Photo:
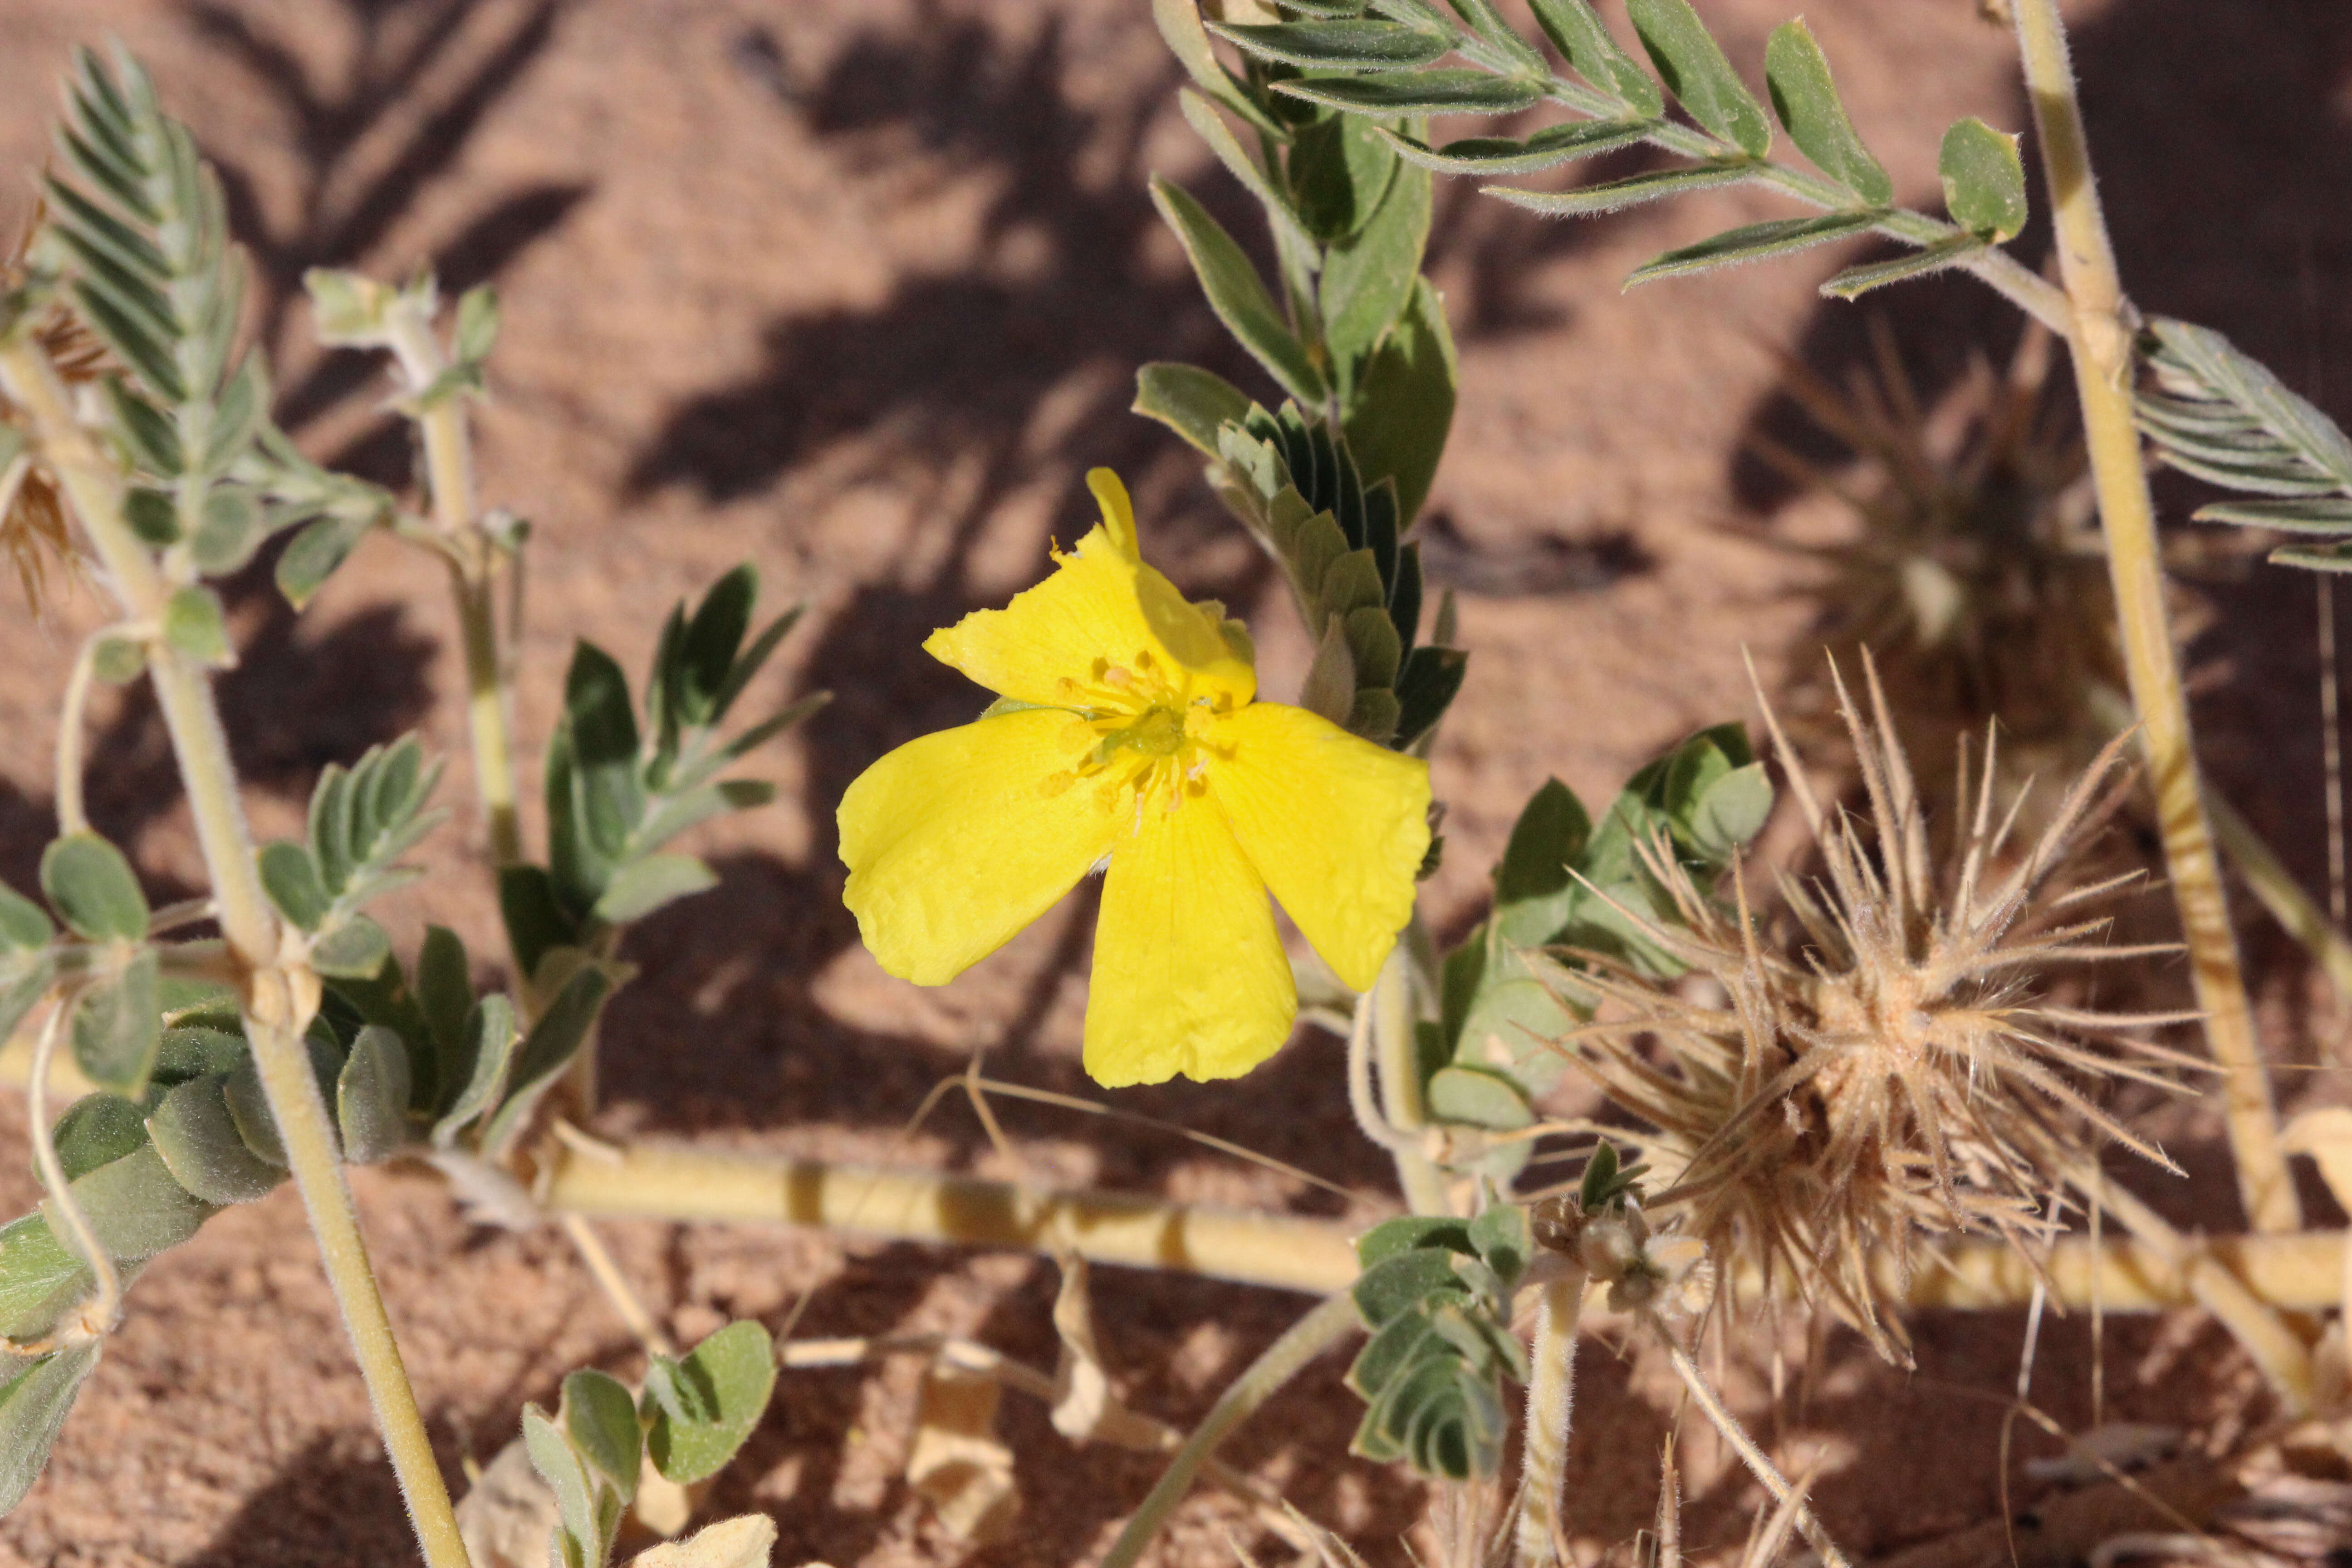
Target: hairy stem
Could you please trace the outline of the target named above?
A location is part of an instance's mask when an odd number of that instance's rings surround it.
[[[2168,864],[2210,1047],[2221,1072],[2225,1118],[2247,1220],[2259,1232],[2291,1232],[2300,1226],[2299,1206],[2282,1151],[2269,1080],[2261,1059],[2194,755],[2187,703],[2165,607],[2153,507],[2131,404],[2133,313],[2126,299],[2092,175],[2084,131],[2057,0],[2012,0],[2025,79],[2038,129],[2069,313],[2066,328],[2121,626],[2128,678],[2158,807]]]
[[[1351,1294],[1342,1291],[1326,1298],[1282,1335],[1233,1383],[1171,1460],[1170,1466],[1129,1521],[1099,1568],[1131,1568],[1223,1440],[1313,1361],[1361,1327]]]
[[[1560,1534],[1560,1504],[1573,1405],[1574,1359],[1588,1276],[1581,1265],[1570,1264],[1565,1277],[1544,1286],[1530,1357],[1531,1378],[1527,1399],[1523,1463],[1516,1532],[1516,1561],[1519,1568],[1545,1568],[1557,1560],[1556,1545]]]
[[[208,679],[169,646],[159,641],[150,648],[149,670],[178,763],[215,900],[216,917],[242,980],[242,1005],[253,1055],[425,1558],[431,1568],[468,1568],[452,1507],[369,1265],[324,1105],[299,1036],[316,1005],[316,982],[305,964],[286,959],[279,923],[263,890],[232,764]],[[123,518],[121,477],[79,421],[52,365],[37,347],[20,341],[0,345],[0,388],[31,417],[45,460],[60,479],[127,617],[157,621],[171,587]]]
[[[1400,940],[1384,962],[1370,990],[1358,1004],[1370,1013],[1370,1051],[1379,1073],[1383,1114],[1388,1124],[1406,1135],[1404,1140],[1389,1143],[1408,1206],[1416,1215],[1444,1215],[1451,1209],[1444,1175],[1420,1142],[1428,1117],[1423,1097],[1416,1013],[1413,1004],[1410,958],[1405,943]]]

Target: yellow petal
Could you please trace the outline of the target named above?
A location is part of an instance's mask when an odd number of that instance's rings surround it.
[[[1148,806],[1141,829],[1115,847],[1102,899],[1085,1027],[1084,1062],[1088,1074],[1107,1088],[1162,1081],[1178,1073],[1199,1080],[1239,1076],[1271,1056],[1287,1038],[1296,1012],[1296,990],[1264,887],[1213,801],[1195,794],[1172,814],[1157,802]]]
[[[1427,763],[1370,743],[1302,709],[1262,702],[1213,721],[1209,787],[1256,869],[1316,951],[1352,989],[1367,990],[1412,910],[1415,876],[1429,849]]]
[[[926,639],[925,650],[1002,696],[1045,706],[1094,707],[1123,679],[1157,679],[1176,689],[1180,701],[1206,698],[1220,708],[1244,705],[1255,694],[1255,676],[1245,641],[1238,648],[1227,637],[1222,617],[1188,603],[1164,575],[1139,561],[1133,516],[1123,488],[1107,468],[1089,475],[1106,516],[1043,583],[1016,595],[1004,609],[978,611]]]
[[[998,948],[1061,898],[1110,847],[1120,827],[1133,820],[1105,776],[1081,780],[1072,772],[1097,739],[1085,721],[1059,710],[1018,710],[920,738],[887,754],[853,783],[838,808],[841,856],[851,873],[844,894],[866,945],[887,972],[919,984],[940,984]]]

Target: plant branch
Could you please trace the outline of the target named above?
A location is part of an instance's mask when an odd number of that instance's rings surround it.
[[[69,1245],[90,1270],[96,1290],[80,1310],[78,1322],[53,1339],[63,1344],[79,1338],[100,1337],[112,1331],[120,1312],[121,1287],[119,1272],[73,1194],[55,1146],[47,1101],[47,1080],[53,1052],[64,1022],[73,1009],[77,996],[70,991],[60,996],[45,1021],[37,1039],[27,1087],[27,1114],[37,1173],[65,1228]],[[8,1349],[22,1354],[36,1347],[10,1345]]]
[[[1819,1521],[1811,1507],[1780,1473],[1707,1384],[1701,1373],[1663,1322],[1652,1315],[1650,1321],[1693,1399],[1780,1506],[1794,1509],[1796,1527],[1829,1568],[1850,1568],[1850,1563]]]
[[[1131,1518],[1100,1564],[1100,1568],[1131,1568],[1166,1518],[1190,1489],[1198,1472],[1225,1437],[1318,1357],[1362,1327],[1351,1294],[1342,1290],[1324,1299],[1274,1342],[1229,1387],[1172,1458],[1170,1466]]]
[[[1382,1120],[1403,1137],[1398,1141],[1381,1140],[1391,1149],[1407,1205],[1415,1214],[1442,1215],[1452,1212],[1444,1175],[1420,1142],[1427,1126],[1409,956],[1405,943],[1400,940],[1384,961],[1370,992],[1359,1001],[1360,1015],[1369,1010],[1370,1029],[1370,1052],[1379,1070]]]
[[[790,1224],[882,1238],[1048,1253],[1060,1237],[1091,1262],[1187,1273],[1320,1295],[1346,1289],[1360,1272],[1352,1240],[1363,1225],[1174,1204],[1150,1196],[1085,1191],[1052,1194],[947,1173],[740,1156],[678,1147],[637,1146],[613,1161],[558,1153],[544,1201],[551,1213],[695,1222]],[[2053,1304],[2087,1310],[2095,1297],[2108,1312],[2144,1312],[2197,1304],[2169,1253],[2139,1241],[2071,1237],[2059,1241],[2042,1262]],[[2286,1311],[2330,1310],[2339,1303],[2347,1232],[2199,1238],[2194,1247],[2260,1300]],[[2031,1299],[2035,1267],[2004,1242],[1973,1241],[1952,1245],[1938,1266],[1899,1281],[1888,1268],[1889,1295],[1916,1309],[1972,1310],[2021,1306]],[[1754,1299],[1761,1281],[1743,1272],[1736,1283],[1742,1299]]]
[[[2200,785],[2179,661],[2166,613],[2153,508],[2131,401],[2134,313],[2126,300],[2092,175],[2087,143],[2056,0],[2012,0],[2025,79],[2036,121],[2070,314],[2065,326],[2105,534],[2129,681],[2158,807],[2167,859],[2210,1051],[2221,1071],[2225,1118],[2248,1221],[2259,1232],[2292,1232],[2302,1221],[2282,1151],[2271,1089],[2261,1058]]]
[[[160,640],[149,648],[149,671],[172,741],[217,905],[217,919],[241,979],[242,1005],[251,1049],[425,1558],[432,1568],[467,1568],[467,1555],[366,1256],[327,1115],[300,1034],[317,1003],[317,980],[299,955],[289,958],[278,921],[263,890],[234,772],[208,679],[174,649]],[[171,587],[124,519],[122,478],[78,418],[53,366],[37,346],[20,340],[0,345],[0,389],[31,417],[43,458],[60,480],[129,619],[158,621]]]
[[[1575,1352],[1589,1274],[1580,1264],[1570,1263],[1564,1277],[1543,1286],[1538,1318],[1530,1352],[1531,1379],[1527,1398],[1524,1449],[1516,1533],[1516,1561],[1519,1568],[1542,1568],[1557,1561],[1556,1544],[1560,1535],[1560,1505],[1572,1413]]]

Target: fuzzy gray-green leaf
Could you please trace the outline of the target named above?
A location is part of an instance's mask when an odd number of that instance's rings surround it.
[[[642,1435],[636,1401],[621,1383],[601,1371],[584,1369],[569,1373],[562,1384],[561,1416],[572,1450],[626,1501],[633,1496],[640,1475]]]
[[[1530,191],[1501,186],[1482,186],[1483,193],[1544,216],[1594,216],[1684,194],[1740,183],[1756,177],[1758,165],[1742,162],[1665,170],[1559,192]]]
[[[98,1361],[101,1341],[92,1340],[42,1358],[0,1386],[0,1515],[14,1510],[38,1478],[82,1384]]]
[[[218,668],[232,662],[224,610],[217,595],[203,584],[191,584],[175,591],[167,601],[161,619],[163,640],[186,658],[201,666]]]
[[[357,1164],[375,1163],[397,1152],[408,1140],[407,1112],[412,1085],[408,1049],[398,1035],[385,1027],[372,1025],[359,1030],[336,1087],[336,1108],[345,1160]]]
[[[658,1360],[648,1377],[644,1406],[652,1415],[647,1448],[659,1473],[673,1482],[688,1486],[714,1474],[734,1456],[766,1410],[775,1383],[776,1365],[769,1333],[757,1322],[733,1322],[709,1336],[677,1363]]]
[[[1318,288],[1325,338],[1336,361],[1350,364],[1374,348],[1413,295],[1430,228],[1433,177],[1425,169],[1409,165],[1397,168],[1377,209],[1356,237],[1327,252]]]
[[[1240,247],[1187,192],[1169,180],[1155,177],[1151,184],[1152,199],[1182,246],[1213,310],[1237,339],[1292,395],[1311,405],[1320,405],[1325,394],[1324,382],[1303,344],[1283,319],[1256,270]]]
[[[1399,532],[1411,527],[1428,494],[1444,452],[1456,403],[1458,363],[1441,295],[1426,278],[1417,279],[1407,305],[1356,376],[1351,403],[1342,417],[1346,439],[1367,486],[1385,478],[1395,480]]]
[[[1861,265],[1840,271],[1820,286],[1821,294],[1849,300],[1874,289],[1951,268],[1989,248],[1984,239],[1969,235],[1948,239],[1886,261]]]
[[[365,916],[352,915],[320,938],[311,947],[310,964],[322,975],[360,980],[371,979],[378,973],[390,952],[389,941],[380,926]]]
[[[1155,361],[1139,367],[1137,377],[1137,395],[1131,411],[1162,423],[1207,457],[1219,458],[1219,431],[1227,423],[1239,423],[1248,412],[1249,399],[1220,376],[1193,365]]]
[[[77,1064],[94,1083],[133,1099],[143,1093],[162,1044],[159,961],[153,948],[142,948],[115,974],[91,986],[84,994],[72,1021],[72,1047]]]
[[[699,858],[680,854],[652,854],[625,863],[611,877],[592,911],[595,918],[614,926],[634,921],[671,902],[717,886],[718,877]]]
[[[71,1192],[110,1257],[120,1264],[140,1263],[189,1239],[217,1208],[188,1193],[174,1177],[151,1143],[73,1182]],[[54,1206],[54,1200],[45,1200],[40,1212],[47,1218]]]
[[[1687,0],[1628,0],[1627,8],[1635,30],[1665,86],[1702,127],[1759,160],[1768,156],[1772,138],[1770,123]]]
[[[1413,67],[1432,63],[1452,50],[1453,39],[1446,35],[1389,21],[1354,19],[1239,26],[1211,22],[1209,30],[1255,55],[1309,68],[1374,69]]]
[[[1883,165],[1869,153],[1853,126],[1837,92],[1826,58],[1801,17],[1781,25],[1771,36],[1765,54],[1768,91],[1776,115],[1797,146],[1815,165],[1874,208],[1893,202],[1893,184]]]
[[[47,847],[42,857],[40,878],[44,892],[68,928],[87,941],[138,941],[146,934],[150,908],[125,856],[107,840],[87,830],[60,837]]]
[[[208,1075],[178,1085],[166,1094],[146,1123],[157,1153],[184,1189],[207,1203],[225,1205],[255,1201],[269,1194],[286,1176],[286,1169],[257,1155],[242,1134],[226,1098],[225,1076]]]
[[[1661,255],[1629,275],[1627,287],[1662,279],[1687,275],[1785,255],[1869,232],[1885,215],[1875,212],[1829,214],[1812,217],[1775,220],[1746,226]]]
[[[1436,172],[1457,174],[1518,174],[1539,172],[1571,161],[1605,153],[1639,142],[1654,128],[1650,121],[1584,121],[1545,128],[1520,141],[1506,138],[1465,138],[1434,148],[1381,127],[1381,132],[1406,160]]]
[[[1414,70],[1382,70],[1358,76],[1281,80],[1275,89],[1287,96],[1351,112],[1385,117],[1428,114],[1505,114],[1531,107],[1543,97],[1543,84],[1532,79],[1496,76],[1483,70],[1465,68],[1439,68]]]
[[[1955,122],[1944,137],[1939,156],[1939,169],[1948,214],[1958,226],[1993,242],[2007,241],[2024,228],[2030,213],[2018,138],[1970,116]]]
[[[1530,0],[1538,23],[1576,73],[1596,88],[1611,93],[1640,115],[1653,118],[1662,112],[1664,100],[1656,82],[1617,45],[1586,0]]]
[[[303,607],[378,521],[374,516],[338,514],[315,519],[301,530],[280,555],[274,574],[280,594],[298,610]]]

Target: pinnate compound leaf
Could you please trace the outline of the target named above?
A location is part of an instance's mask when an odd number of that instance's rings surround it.
[[[1612,93],[1640,115],[1654,118],[1664,110],[1664,99],[1657,83],[1615,43],[1587,0],[1530,0],[1538,25],[1577,74],[1597,89]]]
[[[1782,25],[1772,34],[1765,55],[1768,89],[1778,120],[1807,159],[1872,207],[1883,207],[1893,202],[1893,180],[1855,132],[1836,90],[1826,58],[1801,17]]]
[[[1520,141],[1506,138],[1465,138],[1436,148],[1381,127],[1379,132],[1407,161],[1439,173],[1457,174],[1522,174],[1544,170],[1578,159],[1596,155],[1640,142],[1650,129],[1649,121],[1587,121],[1545,128]]]
[[[1702,165],[1635,175],[1600,184],[1576,187],[1558,192],[1531,191],[1502,186],[1484,186],[1483,193],[1544,216],[1593,216],[1684,194],[1741,183],[1755,177],[1757,165],[1744,162]]]
[[[1238,424],[1246,416],[1251,400],[1220,376],[1193,365],[1153,361],[1141,366],[1137,375],[1137,395],[1131,411],[1163,424],[1208,458],[1221,457],[1219,431],[1227,424]]]
[[[1529,108],[1541,100],[1544,89],[1539,80],[1516,77],[1501,77],[1474,68],[1437,68],[1433,69],[1374,71],[1361,76],[1286,79],[1275,84],[1276,90],[1286,96],[1354,113],[1388,117],[1429,114],[1506,114]]]
[[[1877,212],[1857,212],[1769,221],[1746,226],[1661,255],[1629,276],[1627,286],[1778,257],[1866,233],[1885,216]]]
[[[134,1099],[144,1093],[162,1046],[159,960],[153,948],[142,948],[115,973],[86,990],[72,1020],[72,1046],[76,1062],[91,1082]]]
[[[335,1100],[345,1160],[359,1164],[375,1163],[399,1151],[408,1140],[407,1112],[413,1086],[408,1049],[396,1032],[373,1024],[360,1029],[337,1082]]]
[[[1325,396],[1324,381],[1304,345],[1286,324],[1255,269],[1239,246],[1188,193],[1171,182],[1156,176],[1151,183],[1152,199],[1184,249],[1212,308],[1234,335],[1291,395],[1310,405],[1320,405]]]
[[[101,1341],[93,1340],[40,1359],[0,1386],[0,1515],[14,1510],[38,1479],[84,1381],[98,1362]]]
[[[1996,243],[2011,238],[2024,228],[2030,214],[2019,139],[1970,116],[1955,122],[1944,137],[1939,156],[1939,170],[1948,213],[1953,222],[1971,234]]]
[[[671,1481],[687,1485],[707,1479],[730,1460],[766,1411],[776,1376],[773,1349],[766,1330],[749,1321],[734,1322],[708,1337],[678,1362],[657,1357],[648,1376],[643,1408],[651,1419],[647,1448],[659,1473]]]
[[[1309,68],[1376,69],[1429,65],[1452,50],[1453,39],[1446,35],[1391,21],[1351,19],[1299,22],[1277,25],[1244,25],[1208,24],[1210,31],[1258,56]]]
[[[1665,86],[1702,127],[1758,160],[1768,156],[1773,138],[1769,122],[1687,0],[1628,0],[1628,11],[1635,30]]]
[[[86,940],[134,942],[145,937],[150,909],[126,857],[107,840],[86,829],[54,840],[45,849],[39,872],[44,893],[68,928]]]
[[[286,1179],[287,1170],[260,1157],[244,1138],[226,1094],[226,1077],[208,1075],[180,1084],[165,1094],[146,1125],[159,1156],[181,1185],[198,1199],[223,1206],[258,1200]]]
[[[2317,534],[2336,532],[2341,496],[2352,490],[2352,441],[2323,413],[2215,331],[2161,317],[2148,323],[2148,361],[2157,385],[2138,397],[2137,422],[2168,464],[2231,489],[2285,498],[2249,515],[2245,509],[2264,503],[2228,502],[2201,510],[2196,516],[2231,521],[2260,520],[2261,525]],[[2307,559],[2297,550],[2292,563],[2338,570],[2327,553]]]
[[[1971,234],[1948,239],[1887,261],[1860,265],[1838,272],[1821,286],[1821,294],[1849,300],[1877,288],[1927,275],[1958,265],[1989,248],[1986,241]]]

